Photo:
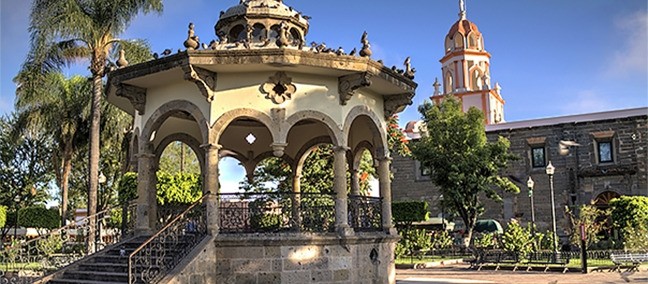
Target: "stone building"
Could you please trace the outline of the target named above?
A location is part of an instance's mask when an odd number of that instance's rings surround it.
[[[466,19],[465,5],[460,1],[459,20],[452,25],[445,39],[445,54],[440,61],[444,85],[434,82],[435,91],[431,98],[434,103],[439,103],[449,94],[461,101],[465,110],[474,107],[482,111],[485,117],[486,131],[489,140],[495,140],[499,135],[508,138],[511,143],[511,151],[521,158],[513,162],[503,173],[520,187],[521,191],[518,195],[503,193],[503,203],[486,202],[486,210],[482,218],[492,218],[505,222],[514,217],[526,221],[531,221],[531,209],[527,186],[527,181],[530,176],[534,182],[534,206],[537,226],[544,230],[551,227],[551,209],[549,179],[544,169],[550,161],[555,168],[554,180],[555,204],[559,235],[568,228],[564,207],[593,203],[605,209],[609,200],[620,195],[648,195],[647,171],[648,151],[648,108],[642,108],[510,122],[504,120],[504,101],[498,84],[491,88],[489,65],[491,56],[484,48],[484,38],[475,24]],[[408,200],[427,200],[434,215],[438,215],[442,211],[439,205],[440,194],[428,177],[426,169],[420,167],[420,163],[408,158],[396,157],[392,163],[394,173],[393,199],[397,201]],[[404,131],[407,137],[414,140],[420,138],[421,120],[407,123]]]
[[[486,126],[487,137],[492,141],[499,136],[507,138],[511,143],[510,151],[520,158],[511,163],[504,173],[522,189],[519,194],[502,193],[503,203],[487,202],[485,214],[481,218],[491,218],[503,221],[516,217],[524,221],[531,221],[531,209],[527,186],[527,181],[530,176],[535,183],[533,192],[536,223],[542,229],[549,229],[551,225],[551,211],[549,178],[545,172],[545,167],[550,161],[555,168],[554,185],[556,214],[559,227],[568,228],[564,213],[565,206],[570,206],[594,203],[598,206],[605,208],[609,200],[620,195],[648,195],[648,107],[623,110],[539,119],[494,124]],[[427,200],[434,215],[439,214],[442,210],[438,206],[439,193],[418,161],[408,158],[396,157],[393,162],[394,173],[393,200]],[[567,146],[565,141],[573,141],[581,146]],[[409,136],[416,138],[417,132],[406,130]],[[412,129],[416,124],[407,125]]]

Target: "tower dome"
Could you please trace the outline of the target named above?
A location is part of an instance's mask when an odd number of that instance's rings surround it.
[[[458,50],[471,50],[484,51],[484,47],[482,34],[480,33],[476,24],[466,19],[466,13],[464,1],[460,1],[460,5],[459,20],[452,25],[445,38],[445,54]]]
[[[309,27],[307,17],[303,16],[301,13],[286,5],[280,0],[241,0],[240,4],[221,12],[220,17],[215,27],[216,34],[221,41],[232,42],[243,41],[248,39],[253,42],[262,42],[268,40],[279,39],[282,33],[282,29],[286,31],[287,40],[291,42],[299,41],[303,43]]]

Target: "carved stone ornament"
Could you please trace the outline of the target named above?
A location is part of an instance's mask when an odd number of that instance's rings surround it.
[[[217,79],[217,73],[198,67],[189,64],[187,65],[183,65],[182,68],[185,74],[185,80],[187,80],[195,83],[199,89],[202,95],[206,98],[208,102],[212,102],[214,98],[214,92],[216,88]]]
[[[346,105],[348,101],[352,97],[356,90],[362,87],[367,87],[371,85],[371,80],[370,82],[371,75],[366,72],[361,73],[357,73],[344,76],[338,78],[338,87],[340,102],[341,105]]]
[[[391,116],[404,110],[405,107],[412,104],[412,98],[414,97],[414,93],[404,93],[402,94],[392,95],[385,98],[384,103],[384,114],[386,119],[389,119]]]
[[[133,107],[137,111],[139,115],[143,115],[145,111],[146,97],[146,89],[126,84],[119,84],[116,89],[116,96],[121,97],[128,99],[131,103]]]
[[[268,81],[264,83],[261,87],[261,91],[266,94],[266,98],[270,99],[276,104],[280,104],[291,98],[296,91],[296,86],[292,82],[292,78],[287,76],[285,72],[278,72],[274,74],[276,75],[270,77]]]

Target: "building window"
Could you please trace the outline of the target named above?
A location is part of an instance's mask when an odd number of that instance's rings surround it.
[[[415,161],[415,172],[414,172],[416,179],[416,181],[428,181],[432,178],[430,176],[431,174],[431,168],[423,165],[418,161]]]
[[[597,142],[598,151],[599,163],[606,163],[613,162],[613,148],[612,141],[600,141],[602,142]]]
[[[431,172],[431,168],[429,167],[428,167],[421,165],[420,170],[421,177],[422,176],[430,176]]]
[[[532,165],[534,168],[538,168],[545,167],[546,165],[545,149],[543,145],[542,147],[532,147],[531,151],[532,161]]]

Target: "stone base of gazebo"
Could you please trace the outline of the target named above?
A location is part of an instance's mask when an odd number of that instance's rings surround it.
[[[223,234],[204,242],[162,282],[171,283],[312,283],[395,283],[394,247],[399,237],[379,232],[357,233],[352,236],[342,238],[333,233],[325,234]]]

